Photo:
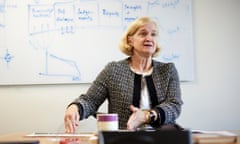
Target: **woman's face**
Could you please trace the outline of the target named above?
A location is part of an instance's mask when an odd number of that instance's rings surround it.
[[[153,23],[148,23],[141,27],[139,28],[134,35],[129,37],[129,43],[133,48],[133,55],[138,55],[144,57],[148,57],[152,56],[156,49],[157,45],[158,32],[155,24]]]

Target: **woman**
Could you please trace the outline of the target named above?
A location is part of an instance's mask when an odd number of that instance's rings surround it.
[[[158,128],[164,125],[170,124],[174,124],[179,115],[180,115],[182,102],[178,73],[173,63],[164,63],[154,60],[153,57],[157,56],[160,50],[157,40],[158,40],[158,27],[155,21],[148,17],[141,17],[143,18],[136,19],[129,27],[123,37],[120,44],[120,50],[130,57],[120,61],[109,63],[97,77],[88,90],[87,93],[80,96],[68,106],[64,117],[66,132],[71,133],[75,132],[79,120],[81,120],[95,114],[101,104],[107,99],[108,101],[108,113],[118,113],[119,119],[119,128],[122,129],[136,130],[137,128],[150,127]]]

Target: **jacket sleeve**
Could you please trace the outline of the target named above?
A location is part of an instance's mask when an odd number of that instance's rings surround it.
[[[80,120],[87,118],[91,115],[95,115],[97,111],[100,106],[105,100],[108,96],[108,88],[107,83],[108,85],[108,80],[110,79],[109,72],[111,66],[110,62],[99,74],[93,82],[87,91],[86,94],[82,94],[71,103],[77,104],[79,108]]]
[[[164,68],[168,68],[167,72],[162,76],[166,76],[165,80],[163,83],[165,83],[165,88],[164,86],[165,91],[164,93],[165,97],[163,101],[159,102],[161,103],[155,107],[155,109],[158,113],[158,117],[159,117],[158,121],[153,124],[154,126],[158,126],[158,127],[165,124],[174,124],[176,119],[178,118],[181,112],[181,107],[183,103],[181,96],[180,83],[178,73],[176,68],[174,64],[173,63],[169,63],[167,67]]]

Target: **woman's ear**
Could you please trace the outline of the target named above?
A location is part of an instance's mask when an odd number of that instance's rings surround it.
[[[127,36],[127,41],[128,45],[132,46],[132,37],[131,36]]]

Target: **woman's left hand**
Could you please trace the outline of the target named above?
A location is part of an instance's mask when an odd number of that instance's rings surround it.
[[[136,130],[136,129],[147,121],[146,117],[145,112],[138,108],[133,106],[134,105],[130,105],[130,109],[132,112],[132,113],[128,120],[127,125],[127,129],[130,130]]]

